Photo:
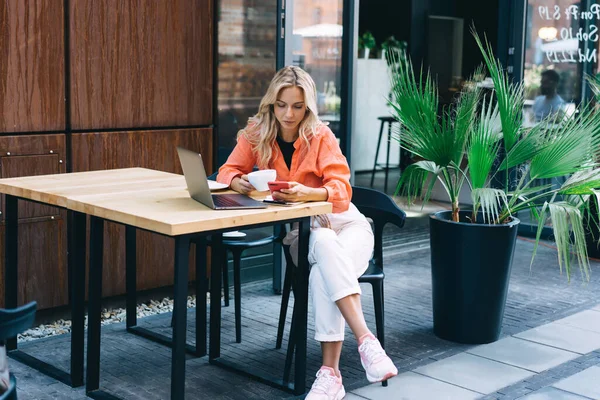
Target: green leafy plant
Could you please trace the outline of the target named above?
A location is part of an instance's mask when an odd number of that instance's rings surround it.
[[[372,49],[376,47],[376,41],[374,37],[370,31],[365,31],[362,35],[360,39],[362,40],[362,46],[367,49]]]
[[[396,49],[406,50],[407,46],[407,42],[405,41],[401,41],[397,40],[393,35],[389,37],[382,43],[381,47],[385,50]]]
[[[549,120],[531,128],[523,126],[524,89],[522,84],[512,82],[496,58],[487,40],[482,41],[473,28],[472,33],[483,55],[484,63],[494,85],[495,100],[483,95],[477,82],[471,80],[465,84],[456,103],[438,114],[438,90],[430,73],[415,73],[409,59],[404,60],[394,51],[394,68],[389,68],[393,96],[390,104],[394,116],[402,122],[402,135],[396,137],[404,148],[422,159],[408,167],[401,176],[396,192],[407,196],[410,203],[417,197],[422,197],[425,203],[430,198],[435,182],[439,181],[448,195],[452,208],[452,221],[460,221],[459,193],[464,185],[469,185],[473,206],[469,218],[462,222],[500,224],[510,221],[518,212],[528,210],[538,219],[538,229],[532,262],[541,236],[542,228],[550,221],[558,250],[559,265],[570,279],[571,253],[575,254],[582,274],[589,279],[589,264],[585,242],[583,216],[589,195],[600,195],[600,169],[595,157],[600,149],[600,114],[588,106],[583,106],[569,118]],[[571,176],[558,187],[538,182],[566,175]],[[474,75],[482,76],[482,71],[478,70]],[[498,188],[491,183],[501,181]]]

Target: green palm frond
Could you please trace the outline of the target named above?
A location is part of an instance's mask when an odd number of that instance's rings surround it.
[[[390,72],[393,100],[388,103],[392,108],[392,113],[402,124],[401,145],[410,152],[420,157],[431,161],[440,166],[446,166],[459,157],[457,154],[463,150],[456,144],[456,138],[449,117],[445,114],[441,125],[438,119],[438,92],[429,73],[424,75],[422,70],[417,79],[409,59],[401,59],[396,52],[392,52],[393,67]]]
[[[508,153],[498,169],[502,170],[506,170],[530,161],[543,147],[547,145],[546,134],[547,129],[545,124],[539,124],[531,129],[523,132],[521,137]]]
[[[471,193],[474,206],[473,211],[473,221],[475,219],[479,209],[481,209],[484,223],[496,223],[500,216],[502,209],[504,209],[508,203],[508,199],[506,194],[503,190],[491,188],[474,188]]]
[[[469,143],[467,154],[472,187],[476,189],[482,188],[486,186],[491,169],[497,156],[500,143],[494,128],[494,123],[497,119],[498,115],[498,108],[492,106],[492,100],[490,99],[487,104],[484,99],[482,113],[472,132]]]
[[[401,194],[407,197],[409,206],[413,204],[416,198],[423,198],[425,203],[429,200],[433,187],[438,176],[442,171],[442,169],[434,163],[429,161],[421,161],[410,165],[404,170],[402,174],[396,189],[395,195]],[[425,183],[430,176],[431,177],[430,184],[423,194],[423,189]],[[445,185],[443,186],[448,190]]]
[[[600,187],[600,169],[589,169],[587,170],[579,171],[575,173],[564,182],[559,191],[559,194],[574,195],[591,195],[595,193],[595,189]]]
[[[547,213],[549,212],[555,242],[557,247],[559,266],[561,274],[564,268],[568,280],[570,280],[571,270],[571,251],[575,255],[583,278],[589,281],[589,261],[587,256],[587,252],[582,214],[579,207],[567,201],[559,202],[545,202],[541,213],[541,217],[539,221],[536,241],[531,262],[532,264],[536,254],[538,245],[545,222]]]
[[[587,75],[586,78],[587,81],[590,86],[590,87],[596,98],[596,99],[600,99],[600,77]]]
[[[495,57],[494,52],[489,42],[485,38],[485,46],[474,28],[470,30],[480,49],[494,85],[498,104],[503,133],[505,150],[510,151],[518,140],[522,123],[522,113],[524,101],[523,88],[521,84],[513,84],[503,69],[499,60]]]
[[[466,84],[463,89],[457,102],[454,114],[455,154],[454,164],[460,165],[469,140],[469,135],[476,121],[477,106],[481,98],[481,89],[475,84]],[[470,81],[473,81],[473,77],[483,75],[483,65],[477,68]]]
[[[532,158],[530,171],[532,179],[543,178],[550,178],[572,174],[584,168],[592,166],[592,162],[594,155],[594,149],[598,149],[600,142],[600,113],[594,113],[588,108],[583,108],[578,118],[571,118],[558,124],[552,129],[548,130],[547,144]]]

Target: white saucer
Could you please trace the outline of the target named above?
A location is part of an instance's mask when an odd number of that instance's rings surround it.
[[[229,232],[225,232],[222,236],[225,238],[242,238],[246,236],[246,233],[239,231],[233,231]]]
[[[229,186],[225,184],[210,180],[208,180],[210,190],[212,191],[215,190],[220,190],[228,188]]]

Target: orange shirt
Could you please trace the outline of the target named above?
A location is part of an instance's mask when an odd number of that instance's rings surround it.
[[[316,134],[310,141],[308,148],[302,139],[295,140],[294,146],[295,150],[293,155],[290,170],[286,165],[283,155],[276,142],[273,143],[273,156],[268,165],[268,169],[276,169],[278,181],[294,181],[309,187],[316,188],[324,187],[328,193],[327,201],[332,203],[333,213],[340,213],[348,210],[352,194],[350,182],[350,171],[346,158],[342,153],[335,137],[331,130],[326,126],[321,126]],[[217,181],[229,185],[235,177],[250,173],[257,163],[257,156],[252,150],[252,146],[244,136],[240,134],[236,146],[226,162],[219,170]]]

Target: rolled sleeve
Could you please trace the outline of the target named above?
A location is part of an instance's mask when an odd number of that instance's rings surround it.
[[[251,145],[243,135],[240,135],[236,145],[226,162],[219,170],[217,177],[217,182],[223,183],[229,185],[234,178],[251,172],[256,163],[256,158],[252,150]]]
[[[333,140],[326,140],[323,149],[324,154],[321,154],[319,158],[321,161],[321,168],[323,176],[323,187],[328,191],[328,197],[327,201],[332,203],[333,213],[340,213],[348,210],[352,195],[352,189],[350,183],[350,172],[348,164],[332,134]]]

